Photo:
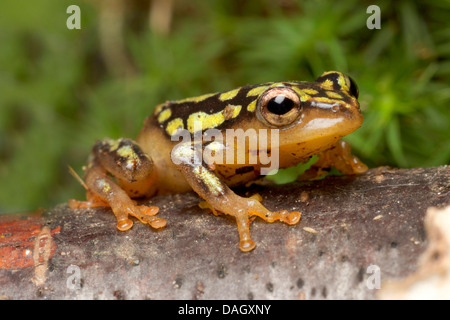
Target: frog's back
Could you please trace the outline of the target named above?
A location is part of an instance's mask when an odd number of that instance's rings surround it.
[[[175,101],[169,101],[156,107],[151,119],[149,125],[154,126],[158,126],[169,138],[179,130],[186,129],[189,133],[193,134],[195,130],[194,125],[195,121],[202,121],[202,130],[204,130],[216,128],[220,130],[237,127],[240,123],[244,123],[254,116],[258,96],[262,88],[266,88],[269,84],[263,84],[259,85],[249,85],[225,92],[206,94],[201,96]]]

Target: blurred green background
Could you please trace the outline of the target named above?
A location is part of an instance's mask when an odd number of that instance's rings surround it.
[[[450,1],[305,1],[283,0],[250,1],[158,0],[151,1],[107,0],[76,1],[54,0],[1,0],[0,8],[0,212],[24,211],[54,205],[70,198],[84,198],[84,190],[68,171],[68,164],[80,173],[94,140],[105,137],[135,137],[144,120],[156,104],[164,101],[231,89],[249,83],[285,80],[313,80],[324,71],[339,70],[352,76],[359,85],[361,106],[366,120],[361,128],[347,137],[357,155],[371,167],[386,165],[403,168],[437,166],[449,163],[450,155]],[[70,30],[66,27],[67,7],[76,3],[81,9],[81,30]],[[381,8],[381,30],[368,30],[366,8],[373,3]]]

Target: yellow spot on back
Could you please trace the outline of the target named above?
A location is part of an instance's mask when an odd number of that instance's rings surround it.
[[[172,114],[171,109],[168,108],[168,109],[163,110],[159,115],[157,120],[158,120],[159,123],[161,123],[165,121],[169,118],[170,118],[171,114]]]
[[[322,81],[322,87],[325,89],[329,90],[333,90],[333,83],[330,79],[326,79],[323,83]]]
[[[216,94],[217,93],[209,93],[211,94],[207,94],[195,97],[188,98],[180,100],[174,101],[177,103],[194,102],[200,102],[207,99],[208,98]]]
[[[219,100],[224,101],[232,99],[237,95],[241,88],[237,88],[239,89],[236,89],[223,93],[219,96]]]
[[[252,89],[247,93],[247,97],[254,96],[258,96],[265,91],[268,87],[269,86],[260,86]]]
[[[247,107],[247,110],[250,112],[254,112],[256,108],[257,100],[252,101]]]
[[[196,128],[195,129],[194,124],[197,120],[201,125],[201,130],[204,130],[214,128],[220,125],[227,120],[232,118],[236,118],[239,114],[242,108],[242,105],[229,105],[221,111],[213,114],[208,114],[204,112],[197,112],[190,115],[187,121],[187,128],[189,132],[194,133]]]
[[[324,92],[326,93],[328,97],[333,98],[342,99],[342,96],[338,93],[334,91],[328,91]]]
[[[343,89],[347,91],[349,91],[349,88],[347,84],[346,80],[343,75],[344,74],[340,74],[338,78],[338,83],[341,87]]]
[[[166,128],[166,132],[170,135],[172,136],[174,134],[179,130],[185,129],[184,128],[183,120],[181,118],[177,118],[172,120],[167,124]]]
[[[318,91],[314,89],[310,89],[306,88],[307,89],[302,89],[302,91],[310,95],[317,95],[319,92]]]
[[[238,105],[234,106],[232,118],[236,118],[239,114],[242,108],[242,106],[241,105]]]
[[[224,113],[221,111],[218,112],[213,114],[208,114],[204,112],[197,112],[190,115],[187,121],[187,128],[189,132],[194,133],[195,128],[194,127],[194,123],[198,121],[201,125],[201,130],[205,130],[207,129],[214,128],[222,124],[225,120]]]
[[[272,84],[271,83],[270,88],[272,88],[280,86],[285,86],[285,84],[280,82],[276,82]]]
[[[310,98],[310,96],[306,94],[303,90],[301,90],[297,87],[292,87],[293,90],[299,95],[300,99],[300,101],[304,102],[309,100]]]

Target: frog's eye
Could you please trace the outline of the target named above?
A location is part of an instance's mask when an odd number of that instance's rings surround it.
[[[259,98],[257,110],[258,114],[258,117],[263,118],[270,126],[285,126],[290,124],[297,119],[301,111],[301,106],[299,96],[291,89],[287,87],[275,87],[268,90]]]
[[[351,77],[347,76],[348,81],[349,85],[349,93],[354,97],[355,97],[357,100],[359,95],[359,91],[358,87],[356,83]]]

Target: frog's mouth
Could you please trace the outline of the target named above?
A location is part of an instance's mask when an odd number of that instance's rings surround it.
[[[346,111],[332,114],[314,111],[309,114],[303,114],[299,119],[295,126],[284,129],[280,129],[280,146],[294,143],[305,142],[311,142],[321,138],[332,140],[332,139],[337,140],[344,136],[353,132],[361,126],[363,121],[363,117],[359,110]]]

